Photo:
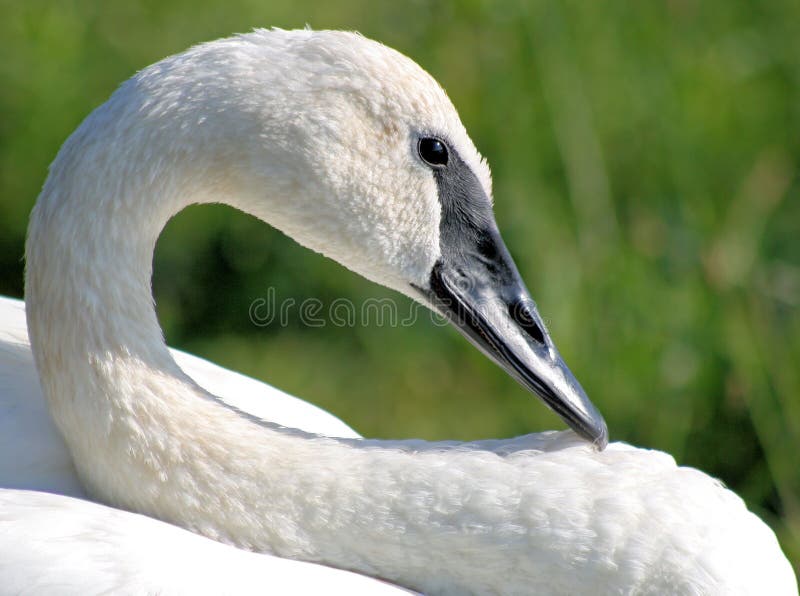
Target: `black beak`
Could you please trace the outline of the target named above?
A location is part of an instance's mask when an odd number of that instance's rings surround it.
[[[535,393],[577,433],[601,449],[608,444],[608,431],[605,421],[561,358],[503,241],[495,224],[490,202],[477,178],[452,148],[447,163],[433,170],[442,206],[440,237],[441,256],[431,271],[428,288],[416,288],[434,308],[449,318],[470,341],[524,386]]]
[[[482,248],[493,247],[492,254],[465,255],[467,259],[459,266],[449,266],[440,260],[433,268],[427,297],[470,341],[524,386],[536,394],[578,434],[602,449],[608,444],[608,432],[606,423],[562,359],[543,323],[534,303],[500,237],[496,234],[492,241],[483,243]]]

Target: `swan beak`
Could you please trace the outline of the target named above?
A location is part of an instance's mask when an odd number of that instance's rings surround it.
[[[514,263],[495,226],[490,225],[488,230],[484,229],[474,240],[461,245],[460,250],[451,252],[438,261],[431,272],[429,290],[423,292],[441,314],[446,316],[471,342],[524,386],[535,393],[579,435],[603,450],[608,442],[608,430],[605,422],[559,354]]]

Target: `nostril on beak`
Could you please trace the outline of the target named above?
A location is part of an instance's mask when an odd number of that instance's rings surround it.
[[[533,340],[542,345],[546,344],[544,333],[541,327],[525,301],[520,300],[514,302],[509,305],[509,315]]]

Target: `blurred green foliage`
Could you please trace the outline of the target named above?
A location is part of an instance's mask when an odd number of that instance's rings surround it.
[[[262,26],[356,29],[410,55],[446,87],[476,143],[493,167],[497,220],[566,360],[608,420],[612,438],[663,450],[724,480],[773,526],[794,564],[800,559],[800,182],[800,2],[784,1],[536,2],[490,0],[387,2],[360,0],[204,0],[88,1],[0,0],[0,293],[22,296],[23,242],[27,216],[58,147],[83,118],[136,70],[195,43]],[[168,342],[297,394],[339,415],[366,436],[464,438],[514,435],[564,425],[455,333],[422,320],[411,327],[304,328],[295,317],[288,326],[257,327],[248,320],[248,305],[274,285],[279,299],[317,297],[327,304],[341,295],[359,303],[369,297],[391,295],[245,216],[220,207],[191,208],[167,226],[156,254],[154,289]]]

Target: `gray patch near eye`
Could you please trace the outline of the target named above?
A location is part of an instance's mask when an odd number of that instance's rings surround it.
[[[440,240],[441,262],[458,270],[468,266],[466,282],[470,284],[485,284],[500,288],[514,284],[517,273],[512,264],[512,260],[500,236],[494,217],[490,200],[475,174],[449,143],[449,161],[447,166],[434,169],[433,174],[437,184],[442,208],[442,216],[440,224]],[[470,262],[480,262],[480,267],[469,267]],[[483,279],[474,279],[476,273]],[[512,296],[502,296],[510,301]]]

